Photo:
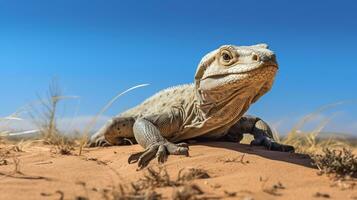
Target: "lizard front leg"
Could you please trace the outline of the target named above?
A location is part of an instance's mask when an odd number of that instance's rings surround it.
[[[231,140],[235,140],[235,139],[239,142],[243,137],[243,133],[248,133],[254,135],[254,139],[251,143],[251,145],[259,146],[263,146],[270,150],[275,151],[289,152],[293,152],[294,148],[293,146],[281,144],[275,141],[270,127],[266,122],[257,117],[251,116],[243,116],[235,125],[231,127],[227,135],[223,139]]]
[[[139,169],[141,169],[148,165],[150,161],[156,157],[158,158],[159,163],[164,163],[167,159],[168,155],[184,155],[188,156],[188,148],[187,144],[183,143],[178,144],[174,144],[170,142],[162,136],[158,128],[151,122],[145,119],[141,118],[134,122],[133,130],[136,141],[145,149],[144,151],[131,155],[128,160],[129,164],[138,162]]]

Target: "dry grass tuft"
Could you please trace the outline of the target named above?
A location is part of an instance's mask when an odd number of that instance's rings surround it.
[[[319,136],[323,129],[328,123],[329,119],[323,121],[313,130],[309,132],[301,131],[302,127],[308,122],[315,119],[316,116],[323,111],[332,107],[343,103],[337,103],[322,107],[317,111],[306,116],[295,126],[287,136],[281,139],[275,132],[276,140],[282,143],[294,146],[297,153],[308,154],[312,159],[313,165],[320,169],[320,174],[334,175],[332,176],[336,178],[334,184],[343,189],[353,188],[356,184],[354,183],[357,176],[357,155],[352,154],[352,149],[356,143],[356,139],[352,139],[348,140],[340,137],[330,137],[328,138]]]
[[[114,187],[110,190],[104,190],[102,193],[104,199],[109,200],[158,200],[163,199],[161,195],[152,190],[144,190],[136,188],[132,183],[131,186],[125,186],[121,184],[116,187]]]
[[[143,178],[140,179],[136,185],[139,188],[147,189],[150,188],[156,188],[172,186],[177,186],[177,183],[174,181],[172,181],[166,169],[167,168],[159,167],[158,170],[152,169],[154,168],[149,168],[147,169],[147,173],[145,173]]]
[[[109,189],[97,190],[99,189],[95,188],[90,189],[91,191],[98,192],[102,195],[103,199],[110,200],[158,200],[163,199],[161,195],[152,190],[145,190],[141,188],[138,188],[133,184],[126,185],[120,184],[116,186],[113,186]],[[81,185],[83,188],[85,192],[85,196],[78,196],[74,199],[90,199],[89,196],[89,190],[86,183],[81,181],[77,181],[76,184]]]
[[[75,145],[74,141],[65,137],[60,137],[60,136],[56,139],[58,140],[54,140],[54,138],[52,138],[52,142],[51,145],[54,145],[53,150],[52,152],[63,155],[72,155],[72,151],[76,150],[74,149]]]
[[[44,98],[39,97],[38,106],[32,105],[32,112],[30,112],[30,115],[38,129],[40,130],[41,138],[45,143],[49,144],[56,143],[58,139],[59,131],[57,127],[57,116],[58,106],[61,100],[66,98],[61,96],[61,92],[57,83],[53,81],[50,85],[47,95],[47,98],[43,99]]]
[[[172,180],[169,175],[165,167],[160,167],[156,170],[152,168],[148,168],[146,173],[143,178],[139,179],[139,181],[134,185],[138,188],[144,189],[168,187],[175,187],[182,186],[193,180],[198,179],[203,179],[210,178],[209,174],[205,170],[201,169],[191,168],[185,171],[185,169],[181,169],[179,172],[176,180]]]
[[[7,174],[5,173],[0,173],[0,175],[7,177],[11,177],[11,176],[19,174],[19,175],[23,175],[23,174],[20,170],[20,159],[18,157],[14,156],[12,156],[12,163],[10,163],[14,165],[14,167],[13,172]],[[5,162],[7,166],[9,163],[6,159]]]
[[[278,182],[278,183],[271,186],[266,186],[267,183],[269,179],[268,178],[266,179],[262,179],[264,178],[260,177],[260,182],[262,183],[261,186],[262,191],[273,196],[281,196],[283,195],[279,192],[282,190],[286,189],[281,182]]]
[[[319,168],[320,172],[327,174],[333,174],[339,177],[343,178],[347,176],[353,178],[357,178],[357,156],[352,154],[352,150],[351,150],[344,148],[341,150],[336,150],[338,149],[331,150],[327,148],[323,150],[323,154],[314,155],[313,158],[313,164]]]
[[[342,140],[336,140],[338,139],[332,137],[326,138],[324,139],[320,137],[320,134],[325,125],[329,122],[327,121],[323,121],[320,125],[313,130],[309,132],[305,132],[298,129],[298,127],[293,128],[289,134],[279,141],[283,143],[294,146],[296,152],[306,154],[312,155],[326,148],[341,148],[346,147],[349,145],[347,143]]]
[[[197,179],[205,179],[210,178],[210,176],[206,170],[202,169],[192,168],[190,168],[184,172],[184,169],[181,169],[178,174],[177,181],[175,182],[183,183],[191,181]]]
[[[244,164],[242,165],[248,164],[251,162],[247,160],[244,160],[244,159],[246,155],[245,152],[243,155],[238,157],[232,158],[225,158],[218,161],[220,161],[226,163],[239,163]]]
[[[357,178],[357,156],[352,153],[351,146],[349,142],[341,138],[336,138],[332,137],[326,138],[321,137],[320,134],[323,129],[330,120],[325,120],[320,123],[315,129],[310,132],[305,132],[301,131],[301,127],[310,120],[314,118],[313,117],[324,109],[328,108],[329,106],[324,107],[316,112],[306,116],[297,124],[287,136],[280,141],[280,142],[294,146],[296,148],[296,152],[309,155],[313,161],[313,165],[319,168],[321,174],[335,175],[340,180],[346,177]]]
[[[175,200],[192,200],[207,199],[204,197],[199,197],[199,195],[203,195],[204,193],[198,185],[194,184],[187,184],[181,188],[177,188],[173,191],[172,195],[172,199]]]
[[[58,113],[60,109],[59,105],[60,105],[62,101],[70,99],[77,99],[77,96],[64,96],[56,80],[53,80],[50,84],[45,98],[38,97],[38,101],[31,103],[30,105],[23,108],[8,117],[0,118],[0,121],[7,120],[23,120],[17,117],[20,112],[24,112],[26,110],[32,120],[32,123],[37,127],[37,131],[40,133],[38,137],[32,138],[32,142],[37,141],[43,142],[44,144],[53,146],[53,152],[64,155],[71,155],[77,146],[79,147],[79,151],[78,155],[82,154],[83,149],[86,145],[89,137],[89,133],[95,124],[98,117],[102,114],[121,96],[134,89],[146,86],[149,84],[143,84],[135,86],[119,94],[110,101],[93,119],[84,131],[84,132],[74,137],[72,133],[66,134],[59,130],[57,123]],[[14,146],[14,151],[20,152],[29,144],[21,141]],[[0,141],[1,143],[5,140],[3,136],[7,136],[9,131],[0,131]]]
[[[320,152],[324,149],[329,148],[342,148],[350,146],[348,141],[342,138],[330,137],[325,137],[321,135],[321,133],[325,127],[330,121],[332,117],[323,120],[311,131],[304,131],[302,130],[305,125],[310,122],[319,119],[319,115],[323,112],[331,108],[335,107],[339,105],[344,104],[344,102],[339,102],[337,103],[331,104],[324,106],[309,114],[303,117],[292,129],[285,137],[279,137],[279,135],[276,131],[274,134],[274,138],[279,142],[290,145],[294,146],[297,153],[313,155]]]
[[[50,85],[47,95],[47,98],[44,99],[39,97],[39,107],[32,106],[32,112],[30,112],[30,116],[32,117],[33,121],[40,131],[41,139],[47,144],[58,144],[59,140],[61,134],[57,126],[57,116],[58,106],[61,101],[66,99],[73,98],[69,96],[62,96],[62,93],[57,83],[53,81]]]
[[[349,147],[347,143],[341,140],[338,140],[332,137],[325,139],[319,138],[320,131],[304,132],[298,132],[292,131],[281,141],[282,143],[294,146],[297,153],[307,154],[309,155],[313,155],[321,151],[326,148],[342,148]]]
[[[30,146],[31,146],[34,141],[28,140],[19,140],[21,141],[17,142],[13,145],[12,145],[8,148],[11,148],[9,149],[15,152],[25,152],[26,149]]]
[[[0,150],[0,166],[4,165],[8,165],[9,163],[8,159],[9,157],[9,151],[5,151],[1,149]]]
[[[39,103],[37,107],[33,106],[30,115],[34,122],[40,132],[40,140],[45,144],[54,146],[53,152],[63,155],[70,155],[74,149],[75,143],[75,138],[67,136],[60,132],[57,125],[57,113],[59,104],[62,100],[69,99],[78,98],[75,96],[63,96],[61,91],[57,83],[54,81],[50,84],[46,99],[39,98]]]
[[[169,175],[165,167],[160,167],[156,170],[152,168],[148,168],[143,178],[139,179],[139,180],[128,185],[123,185],[121,184],[108,190],[104,190],[102,193],[104,199],[111,200],[130,200],[128,199],[151,200],[162,199],[162,195],[154,191],[159,188],[170,187],[174,187],[175,189],[172,194],[172,198],[179,200],[183,199],[187,200],[192,199],[208,199],[203,197],[198,197],[204,193],[198,186],[190,183],[191,180],[206,178],[210,177],[205,170],[197,169],[190,169],[185,172],[180,171],[176,180],[172,180]]]

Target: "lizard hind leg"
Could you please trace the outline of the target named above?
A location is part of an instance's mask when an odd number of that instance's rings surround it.
[[[103,146],[122,145],[126,145],[136,143],[134,139],[132,128],[135,121],[135,119],[131,117],[115,117],[109,121],[92,136],[89,142],[89,147]]]
[[[275,141],[273,137],[273,135],[271,129],[267,123],[262,120],[256,117],[256,121],[251,132],[252,135],[253,133],[254,139],[251,143],[251,145],[264,146],[268,149],[274,151],[290,152],[294,152],[295,150],[293,146],[287,145],[282,144]]]
[[[240,141],[243,137],[243,133],[248,133],[254,135],[254,139],[251,143],[252,146],[263,146],[270,150],[275,151],[290,152],[294,152],[294,147],[289,145],[285,145],[277,142],[274,140],[273,135],[271,129],[268,124],[264,121],[257,117],[251,116],[244,116],[233,126],[232,126],[227,135],[222,139],[238,140]]]

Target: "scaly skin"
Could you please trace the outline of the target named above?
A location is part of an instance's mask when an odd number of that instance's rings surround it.
[[[250,46],[241,46],[225,45],[211,52],[204,56],[198,66],[193,84],[182,85],[162,90],[139,105],[113,118],[91,138],[90,146],[120,145],[125,144],[130,140],[141,145],[145,151],[134,154],[129,159],[129,163],[138,162],[139,168],[143,168],[156,156],[161,163],[166,161],[168,155],[188,155],[188,147],[186,143],[173,144],[189,139],[204,139],[239,142],[242,138],[244,133],[249,133],[255,136],[251,144],[264,146],[271,150],[282,151],[295,151],[292,146],[280,144],[274,141],[271,130],[267,124],[259,118],[252,116],[243,116],[250,106],[271,89],[278,67],[274,53],[268,49],[266,43]]]

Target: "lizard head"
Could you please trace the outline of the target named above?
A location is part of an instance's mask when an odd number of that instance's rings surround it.
[[[212,103],[219,102],[232,96],[237,94],[243,98],[250,97],[253,103],[261,96],[268,91],[269,91],[273,83],[278,67],[275,55],[272,51],[268,49],[268,45],[264,44],[259,44],[251,46],[243,46],[225,45],[209,53],[203,57],[198,67],[195,77],[195,84],[197,95],[201,102],[202,103]]]

